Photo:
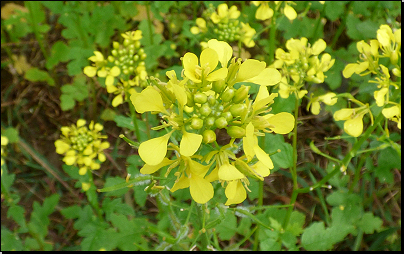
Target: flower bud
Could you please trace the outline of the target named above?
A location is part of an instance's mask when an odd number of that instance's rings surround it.
[[[209,105],[210,104],[205,103],[207,104],[203,104],[201,108],[199,110],[200,114],[204,116],[208,116],[211,112],[212,110]]]
[[[215,81],[214,80],[213,85],[212,89],[217,93],[220,93],[224,88],[226,85],[225,81],[223,80],[217,80],[219,81]]]
[[[216,135],[214,131],[212,130],[205,130],[202,135],[203,135],[203,142],[207,144],[210,143],[214,142],[216,139]]]
[[[113,62],[115,59],[114,57],[110,55],[110,57],[109,55],[107,59],[109,62]]]
[[[197,103],[203,104],[207,102],[207,95],[203,93],[198,93],[194,94],[194,102]]]
[[[232,88],[231,88],[227,90],[222,94],[221,99],[222,97],[222,101],[227,102],[231,101],[234,96],[235,92],[236,91]]]
[[[229,126],[231,127],[227,128],[227,132],[230,137],[235,138],[240,138],[244,137],[246,132],[244,128],[237,126]]]
[[[198,118],[193,118],[191,122],[191,127],[196,130],[201,129],[203,127],[204,121],[202,119]]]
[[[225,128],[227,125],[228,124],[225,118],[224,117],[220,117],[216,119],[215,122],[215,126],[218,128]]]
[[[118,49],[120,45],[118,42],[114,41],[113,43],[113,47],[114,49]]]
[[[248,85],[248,87],[243,85],[235,92],[235,94],[232,101],[235,103],[239,103],[245,100],[248,96],[248,92],[250,88]]]
[[[115,49],[114,48],[111,52],[111,53],[113,56],[117,56],[118,55],[118,51]]]
[[[213,126],[215,123],[216,118],[212,116],[208,117],[205,119],[205,121],[206,125],[209,126]]]
[[[231,106],[229,110],[233,116],[234,117],[240,116],[244,113],[247,108],[245,104],[235,104]]]
[[[399,68],[394,68],[392,71],[393,74],[398,77],[401,77],[401,70],[397,69]]]
[[[210,106],[214,106],[216,103],[216,101],[215,96],[211,95],[209,95],[208,98],[208,102]]]
[[[228,111],[226,112],[221,113],[221,116],[225,118],[227,122],[230,122],[233,118],[232,114],[230,114],[232,113]]]
[[[123,44],[125,47],[129,45],[130,44],[130,40],[129,39],[125,39],[123,43]]]

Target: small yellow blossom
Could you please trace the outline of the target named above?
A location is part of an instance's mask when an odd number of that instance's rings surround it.
[[[341,120],[345,121],[344,124],[344,131],[348,134],[354,137],[357,137],[361,135],[363,131],[363,117],[366,113],[370,113],[370,111],[367,105],[358,108],[348,109],[350,108],[341,109],[335,112],[334,115],[334,119],[337,121],[341,121]]]

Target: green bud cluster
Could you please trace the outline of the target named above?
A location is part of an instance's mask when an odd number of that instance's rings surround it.
[[[129,75],[135,73],[138,66],[144,66],[145,64],[144,60],[147,56],[144,51],[141,45],[140,41],[136,40],[125,39],[122,45],[117,42],[113,42],[113,49],[110,56],[107,57],[108,61],[113,63],[121,69],[124,74]]]
[[[215,29],[213,30],[219,40],[222,40],[230,42],[239,40],[240,38],[240,32],[239,21],[237,20],[231,20],[227,22],[229,23],[219,23]]]
[[[91,132],[88,130],[82,129],[80,129],[76,131],[71,134],[75,134],[70,137],[71,147],[75,150],[82,152],[94,139]]]
[[[187,92],[187,106],[192,108],[193,115],[187,122],[186,129],[203,130],[203,142],[210,143],[216,140],[215,129],[226,129],[229,136],[233,138],[242,138],[245,134],[245,129],[237,125],[237,121],[247,114],[248,109],[245,101],[248,97],[249,87],[243,85],[238,89],[228,86],[224,80],[213,82],[212,86],[212,90],[204,92],[199,91],[195,93]]]

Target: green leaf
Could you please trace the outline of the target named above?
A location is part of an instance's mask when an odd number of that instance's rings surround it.
[[[108,189],[108,187],[114,186],[112,187],[118,186],[121,184],[126,184],[125,179],[118,176],[114,176],[116,177],[108,177],[105,182],[104,188],[102,189]],[[126,188],[119,188],[121,189],[117,189],[110,191],[106,192],[106,196],[116,196],[118,197],[123,195],[130,189]]]
[[[19,233],[24,233],[28,232],[24,212],[25,214],[25,209],[22,207],[18,205],[13,205],[11,206],[10,206],[7,212],[7,218],[13,218],[15,222],[17,222],[21,228],[19,229]]]
[[[133,131],[135,131],[135,128],[132,119],[130,117],[126,117],[121,115],[116,115],[114,119],[114,120],[118,127],[126,128],[127,129]]]
[[[23,249],[22,241],[21,240],[17,235],[12,233],[11,231],[6,228],[2,226],[1,229],[1,250],[4,251],[22,251]]]
[[[218,225],[216,227],[216,231],[218,234],[221,240],[229,240],[236,234],[237,228],[237,221],[236,217],[233,212],[232,212],[229,210],[228,209],[222,222]]]
[[[73,109],[75,105],[75,101],[74,98],[72,98],[70,94],[62,94],[60,97],[61,104],[60,105],[62,110],[65,111]]]
[[[379,217],[375,216],[370,212],[366,212],[358,222],[357,225],[359,227],[363,230],[364,233],[369,234],[373,234],[375,230],[378,231],[382,228],[383,222]]]
[[[331,227],[326,229],[324,226],[324,222],[314,222],[305,229],[302,235],[301,240],[302,245],[306,250],[311,251],[323,251],[332,249],[333,245],[343,240],[349,232],[350,233],[353,229],[353,225],[344,225]]]
[[[345,6],[347,5],[347,1],[329,1],[324,3],[325,7],[324,12],[325,10],[325,15],[330,21],[334,21],[343,16],[343,14],[345,10]]]
[[[274,154],[270,156],[273,162],[275,167],[284,168],[288,168],[292,166],[293,164],[293,149],[291,145],[285,142],[283,136],[279,134],[266,134],[265,139],[265,151],[268,153],[275,153],[279,148],[281,152]]]
[[[50,86],[54,86],[55,85],[55,81],[49,76],[48,72],[43,71],[38,69],[39,68],[34,67],[34,68],[29,69],[25,74],[24,78],[30,81],[43,81],[47,82]]]
[[[114,212],[119,212],[119,214],[126,215],[135,215],[133,209],[127,204],[122,202],[122,198],[113,198],[115,199],[106,198],[105,200],[104,198],[102,205],[102,209],[105,213],[105,217],[107,221],[111,221],[113,217],[111,217]]]
[[[30,222],[28,223],[28,227],[31,232],[38,235],[42,238],[46,236],[48,232],[47,228],[50,222],[48,218],[50,214],[54,212],[54,209],[58,202],[60,197],[58,194],[55,194],[51,196],[46,198],[41,206],[38,202],[34,202],[33,207],[33,212],[31,213]]]
[[[70,49],[66,44],[61,41],[57,41],[52,47],[50,54],[50,57],[47,59],[46,66],[47,69],[50,70],[60,62],[66,62],[71,59],[70,56]]]
[[[394,175],[392,169],[401,169],[401,158],[395,149],[391,148],[392,147],[387,147],[381,151],[378,157],[378,163],[376,168],[375,166],[375,174],[383,184],[383,182],[390,184],[393,183],[394,179]]]
[[[103,110],[101,114],[100,118],[105,121],[113,121],[116,115],[115,111],[113,109],[107,108]]]

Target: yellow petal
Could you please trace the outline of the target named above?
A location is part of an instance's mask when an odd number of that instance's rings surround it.
[[[213,49],[217,52],[218,56],[218,58],[222,66],[223,67],[227,67],[228,63],[228,62],[231,58],[233,53],[233,49],[232,48],[228,43],[223,41],[219,41],[215,39],[212,39],[208,41],[208,47]]]
[[[149,111],[154,111],[167,113],[163,103],[160,93],[152,87],[148,85],[148,87],[144,89],[141,93],[133,93],[130,97],[131,100],[135,108],[138,113],[143,113]]]
[[[311,110],[312,114],[317,115],[319,114],[320,110],[320,103],[318,101],[314,101],[316,102],[313,102],[311,106]]]
[[[271,86],[276,84],[280,82],[281,80],[281,75],[279,71],[274,68],[266,68],[258,75],[254,77],[247,80],[245,81],[250,82],[260,85],[265,86]]]
[[[274,12],[273,11],[268,5],[268,3],[261,3],[261,4],[257,10],[255,16],[255,18],[260,20],[264,20],[268,19],[272,17]]]
[[[228,69],[226,68],[221,68],[209,74],[207,78],[205,79],[208,81],[215,81],[225,79],[227,77]]]
[[[108,88],[108,86],[112,86],[114,84],[115,78],[111,75],[107,75],[105,82],[105,84]]]
[[[359,115],[358,115],[352,119],[347,120],[344,124],[344,129],[346,133],[354,137],[357,137],[362,134],[363,130],[363,122],[362,120],[363,114]]]
[[[111,103],[113,107],[117,107],[119,105],[123,103],[123,96],[120,94],[118,94],[112,101]]]
[[[334,118],[336,121],[347,120],[350,118],[354,111],[354,109],[343,109],[336,111],[334,114]]]
[[[271,169],[275,168],[274,167],[273,163],[271,159],[268,154],[265,153],[258,145],[254,145],[254,151],[259,161],[260,161],[267,167]]]
[[[285,5],[284,9],[284,13],[286,17],[290,20],[292,20],[296,19],[297,15],[297,14],[293,7],[289,6],[290,5]]]
[[[156,165],[150,165],[146,164],[140,169],[140,173],[143,174],[152,174],[161,168],[165,166],[173,163],[175,161],[171,160],[167,159],[169,158],[164,157],[163,161]]]
[[[270,173],[270,169],[266,166],[260,161],[257,162],[257,163],[251,166],[256,173],[261,176],[264,177],[268,176]]]
[[[227,186],[225,192],[225,194],[228,199],[226,203],[224,204],[227,205],[238,204],[244,201],[246,198],[247,197],[245,189],[241,182],[241,181],[236,180],[238,181],[230,181]]]
[[[204,179],[200,176],[196,174],[192,174],[190,180],[190,192],[192,197],[194,201],[201,204],[205,204],[207,202],[212,198],[214,194],[214,190],[213,187],[210,182]]]
[[[384,105],[385,101],[385,95],[387,94],[388,90],[389,89],[385,87],[379,90],[374,92],[374,97],[376,101],[377,106],[382,107]]]
[[[181,140],[180,147],[180,154],[184,156],[192,156],[199,148],[202,141],[203,137],[202,135],[186,132],[184,132]]]
[[[183,64],[184,68],[184,72],[185,76],[192,80],[192,81],[196,83],[200,83],[201,81],[198,76],[196,78],[195,71],[198,66],[198,59],[196,55],[192,53],[186,53],[182,59]]]
[[[79,170],[79,175],[85,175],[87,172],[87,167],[81,167]]]
[[[218,176],[220,180],[230,181],[233,180],[241,179],[245,177],[235,166],[228,163],[225,163],[221,165],[218,171]]]
[[[173,83],[172,82],[172,86],[174,94],[180,105],[182,108],[187,102],[187,97],[186,92],[184,87],[177,85],[179,84]]]
[[[247,59],[247,60],[243,62],[240,66],[238,74],[236,79],[236,83],[238,82],[242,82],[246,80],[254,77],[258,75],[265,69],[266,63],[263,61],[261,61],[253,59]]]
[[[209,48],[203,50],[200,56],[200,60],[201,66],[203,69],[209,68],[209,72],[207,73],[205,70],[205,74],[207,74],[211,72],[215,69],[218,63],[218,56],[217,52],[213,49]]]
[[[385,117],[390,119],[394,117],[395,116],[401,115],[400,114],[400,110],[398,106],[394,106],[392,107],[383,109],[382,112],[382,113]]]
[[[97,72],[97,68],[95,67],[90,66],[86,66],[83,71],[85,75],[87,75],[89,77],[93,77],[95,76]]]
[[[185,174],[181,174],[183,175],[178,179],[170,190],[171,192],[175,192],[176,190],[181,189],[188,188],[190,185],[190,178],[186,177]]]
[[[318,55],[326,49],[326,42],[322,39],[317,40],[313,45],[312,48],[313,51],[312,52],[313,55]]]
[[[246,130],[246,135],[247,136],[243,137],[243,149],[248,161],[250,161],[254,156],[255,155],[254,150],[254,127],[252,123],[251,122],[247,125]]]
[[[173,131],[170,132],[160,137],[151,139],[140,144],[138,151],[139,154],[142,159],[146,164],[153,165],[157,165],[162,162],[167,152],[167,144],[170,137]]]
[[[63,154],[69,150],[70,149],[70,145],[65,142],[61,140],[56,140],[54,144],[55,144],[56,150],[57,153],[59,154]],[[4,144],[3,143],[3,139],[2,141],[2,145],[6,145]]]
[[[90,189],[91,185],[90,183],[84,183],[83,181],[82,186],[83,191],[86,191]]]
[[[112,67],[110,71],[110,75],[114,76],[115,77],[119,76],[121,72],[119,67],[115,66],[113,67]]]
[[[267,119],[268,122],[272,127],[269,128],[276,133],[281,134],[286,134],[292,131],[294,127],[294,116],[291,114],[286,112],[283,112],[276,114]]]

